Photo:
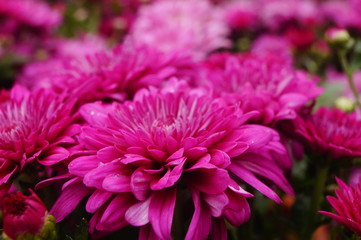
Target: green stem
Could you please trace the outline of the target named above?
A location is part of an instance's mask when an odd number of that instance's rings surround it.
[[[317,166],[316,173],[316,177],[314,185],[313,191],[309,213],[308,217],[309,217],[308,221],[306,223],[305,234],[304,239],[307,240],[311,239],[312,234],[316,224],[317,212],[320,208],[321,203],[323,199],[323,193],[325,185],[327,180],[329,168],[329,166],[325,165],[321,165],[323,166]]]
[[[353,72],[348,63],[346,57],[346,53],[342,51],[339,51],[338,53],[339,59],[341,63],[343,69],[346,74],[349,85],[355,98],[355,102],[357,107],[361,110],[361,105],[358,92],[353,79]]]
[[[184,221],[183,217],[184,217],[183,211],[184,211],[183,207],[183,203],[184,199],[183,200],[184,195],[184,191],[181,190],[183,189],[177,189],[177,196],[173,219],[172,230],[173,239],[175,240],[179,240],[184,239],[185,235],[184,230],[183,232]]]
[[[239,240],[238,235],[238,228],[231,225],[227,223],[227,228],[230,233],[231,239],[235,240]]]

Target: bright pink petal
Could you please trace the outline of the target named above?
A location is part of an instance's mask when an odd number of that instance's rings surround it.
[[[171,230],[175,205],[176,201],[176,188],[171,188],[163,190],[159,191],[155,191],[152,195],[152,198],[149,207],[149,219],[152,225],[154,231],[160,239],[171,239]]]
[[[130,207],[125,214],[125,218],[129,223],[130,224],[134,226],[143,226],[149,223],[149,216],[148,218],[149,212],[149,206],[151,201],[151,197],[148,198],[148,199],[142,202],[137,203]]]
[[[211,226],[211,212],[207,205],[201,202],[200,193],[199,191],[195,190],[191,190],[192,197],[194,205],[195,210],[187,233],[185,239],[185,240],[189,240],[206,239],[209,233]]]
[[[90,191],[90,189],[86,187],[80,182],[77,182],[65,188],[62,192],[62,193],[53,206],[50,212],[50,214],[54,216],[57,222],[61,221],[62,220],[73,211],[80,202],[85,196],[89,195]]]

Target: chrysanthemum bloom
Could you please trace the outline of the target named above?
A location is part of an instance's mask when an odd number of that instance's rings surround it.
[[[60,61],[57,59],[51,59],[44,63],[39,63],[29,67],[21,78],[20,82],[26,82],[34,88],[50,88],[57,92],[61,92],[67,89],[75,89],[82,85],[87,83],[93,86],[89,91],[88,97],[95,99],[111,98],[118,100],[123,100],[126,98],[131,98],[136,91],[144,87],[151,86],[158,86],[171,77],[179,77],[185,79],[192,79],[196,73],[196,65],[190,58],[190,57],[179,52],[172,52],[164,53],[149,47],[141,46],[135,46],[131,43],[127,43],[122,46],[117,47],[111,51],[105,51],[75,58],[67,58]]]
[[[130,34],[135,41],[141,44],[145,44],[159,49],[165,51],[179,50],[190,54],[197,59],[203,58],[207,54],[216,49],[230,46],[230,42],[226,38],[228,34],[229,30],[224,20],[223,12],[205,0],[191,1],[193,0],[178,0],[172,1],[164,0],[160,0],[139,9],[139,14],[132,27]]]
[[[361,143],[359,140],[361,136],[361,121],[357,119],[356,114],[348,114],[336,109],[328,109],[322,106],[315,114],[299,117],[293,121],[293,127],[288,125],[288,130],[292,132],[293,136],[303,144],[308,152],[313,155],[321,156],[328,159],[352,158],[361,156]]]
[[[6,240],[23,239],[24,235],[27,234],[27,236],[37,237],[36,239],[45,239],[49,240],[56,239],[55,224],[54,218],[48,214],[46,207],[39,197],[30,189],[31,196],[26,196],[19,192],[7,196],[2,199],[3,205],[3,239]]]
[[[249,54],[243,55],[221,54],[213,54],[205,63],[204,82],[200,84],[207,86],[210,85],[213,89],[214,95],[218,97],[224,97],[229,103],[233,104],[237,103],[246,112],[256,110],[260,113],[252,119],[254,122],[267,125],[273,124],[279,120],[294,118],[296,112],[307,103],[313,100],[321,93],[321,89],[316,86],[314,79],[310,79],[305,72],[294,70],[291,65],[288,59],[270,54]]]
[[[104,52],[109,50],[106,43],[105,39],[101,38],[100,36],[87,34],[74,39],[64,39],[60,38],[47,40],[44,44],[46,58],[40,61],[34,61],[27,64],[23,67],[22,73],[18,75],[16,81],[29,88],[29,89],[44,88],[51,88],[54,80],[54,78],[59,78],[62,73],[66,71],[67,63],[76,61],[73,59],[82,59],[86,61],[85,57],[88,55],[93,55],[99,52]]]
[[[327,196],[327,199],[336,212],[337,213],[332,213],[324,211],[320,211],[318,212],[334,219],[341,224],[355,232],[359,236],[361,237],[361,207],[360,203],[361,195],[361,181],[357,185],[349,186],[339,179],[335,178],[340,188],[335,190],[336,197],[331,196]]]
[[[4,15],[14,19],[18,22],[22,24],[34,27],[40,27],[46,29],[52,29],[56,27],[61,23],[62,17],[61,13],[47,5],[44,1],[34,0],[13,0],[9,1],[5,0],[0,0],[0,15]]]
[[[193,199],[194,211],[185,239],[206,239],[211,229],[213,239],[226,239],[226,231],[224,219],[236,226],[247,220],[251,214],[245,197],[251,196],[238,185],[242,180],[277,202],[281,202],[276,193],[260,179],[265,179],[291,194],[292,190],[276,161],[286,161],[286,151],[280,143],[278,134],[273,130],[264,126],[243,124],[253,113],[243,114],[239,108],[225,105],[221,100],[214,100],[199,90],[191,90],[182,83],[173,82],[172,87],[160,90],[152,88],[137,93],[133,102],[117,103],[107,108],[98,103],[85,105],[80,112],[90,125],[83,128],[79,139],[88,150],[88,154],[75,159],[69,164],[69,172],[72,177],[70,181],[64,184],[62,193],[50,212],[60,221],[74,209],[85,196],[90,195],[87,201],[86,210],[94,214],[90,221],[90,231],[94,233],[98,231],[113,232],[129,224],[141,227],[139,239],[170,239],[174,214],[183,223],[187,214],[183,211],[174,213],[175,205],[179,205],[180,209],[185,209],[188,202]]]
[[[77,133],[79,129],[77,125],[73,123],[75,117],[72,112],[75,100],[62,96],[58,96],[51,92],[41,90],[30,93],[21,87],[15,86],[9,94],[5,91],[1,92],[0,103],[0,193],[4,194],[11,185],[15,177],[29,166],[35,167],[31,164],[36,164],[35,169],[38,164],[49,166],[57,163],[67,158],[74,147],[76,148],[76,141],[71,137]]]

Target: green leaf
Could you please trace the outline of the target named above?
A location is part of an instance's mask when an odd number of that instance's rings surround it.
[[[336,82],[334,83],[327,83],[327,85],[323,87],[325,89],[322,95],[317,99],[315,107],[315,110],[322,106],[326,106],[330,107],[335,104],[334,103],[337,98],[340,97],[343,91],[344,86],[342,83]]]
[[[361,40],[357,40],[356,44],[355,44],[351,58],[350,64],[352,71],[354,71],[358,69],[361,69]]]

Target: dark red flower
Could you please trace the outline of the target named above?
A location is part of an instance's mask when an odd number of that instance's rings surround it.
[[[39,235],[44,225],[46,218],[48,212],[44,204],[38,196],[30,189],[31,196],[24,195],[20,192],[6,196],[3,200],[3,225],[4,235],[12,239],[18,239],[18,235],[26,234]]]

